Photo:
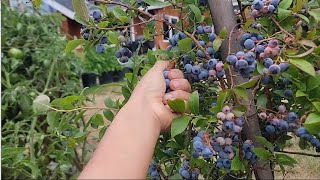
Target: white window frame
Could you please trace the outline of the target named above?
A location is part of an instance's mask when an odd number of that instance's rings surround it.
[[[172,23],[172,19],[176,19],[177,23],[179,21],[179,17],[175,16],[168,15],[164,15],[164,19],[166,19],[171,23]],[[170,28],[169,33],[169,38],[173,37],[173,30],[174,29]],[[163,41],[165,42],[169,42],[166,38],[165,40],[165,35],[163,35]],[[170,27],[169,24],[168,26]]]

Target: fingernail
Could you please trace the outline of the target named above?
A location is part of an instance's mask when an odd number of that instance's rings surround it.
[[[175,81],[170,81],[172,82],[172,86],[177,89],[180,85],[179,82]]]
[[[166,101],[172,98],[173,97],[171,93],[166,93],[164,96],[164,98]]]

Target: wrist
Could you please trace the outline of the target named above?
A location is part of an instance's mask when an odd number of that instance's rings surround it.
[[[154,112],[153,106],[154,107],[153,103],[149,101],[149,99],[144,97],[143,95],[133,94],[123,108],[120,110],[119,114],[121,114],[121,116],[125,116],[125,119],[127,119],[135,123],[139,123],[140,126],[144,128],[149,128],[156,132],[160,133],[161,129],[161,124],[157,116]]]

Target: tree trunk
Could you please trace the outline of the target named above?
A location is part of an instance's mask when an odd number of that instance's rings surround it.
[[[232,0],[209,0],[208,2],[212,17],[215,31],[218,34],[225,26],[227,29],[227,37],[230,32],[237,23],[236,21],[236,17],[234,13],[234,9],[232,4]],[[258,119],[257,112],[254,101],[250,105],[250,103],[254,98],[253,90],[248,88],[247,93],[250,100],[242,100],[239,102],[247,107],[247,111],[245,115],[248,119],[243,128],[243,134],[244,138],[249,139],[253,141],[255,147],[262,146],[255,140],[255,136],[261,136]],[[274,179],[272,171],[269,162],[259,162],[256,166],[255,171],[255,175],[256,179]],[[234,53],[242,49],[239,44],[239,36],[241,34],[237,31],[237,27],[231,36],[230,52]],[[228,51],[229,47],[228,38],[226,38],[223,42],[221,46],[221,55],[223,62],[228,55]],[[243,78],[232,69],[231,73],[233,76],[233,84],[238,85],[247,81],[248,80]],[[228,74],[228,72],[225,73]]]

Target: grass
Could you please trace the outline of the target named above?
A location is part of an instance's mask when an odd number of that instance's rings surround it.
[[[275,179],[320,179],[320,158],[318,157],[314,157],[299,155],[289,154],[285,154],[295,159],[295,160],[299,163],[292,168],[290,167],[286,167],[287,172],[286,173],[285,178],[281,172],[276,172],[275,175]],[[287,150],[285,151],[298,152],[302,152],[312,154],[316,154],[315,150],[313,148],[308,150],[302,150],[299,148],[297,139],[293,140],[292,139],[292,144],[284,150]]]

